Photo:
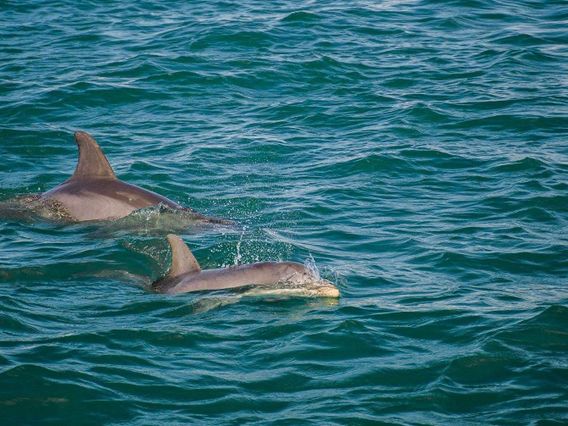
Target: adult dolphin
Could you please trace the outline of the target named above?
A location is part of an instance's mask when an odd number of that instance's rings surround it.
[[[291,262],[266,262],[240,265],[227,268],[203,270],[188,247],[181,238],[172,234],[168,234],[167,239],[171,249],[172,262],[168,275],[152,283],[152,289],[157,292],[171,294],[210,290],[220,290],[251,286],[255,287],[251,294],[264,295],[279,295],[309,297],[318,297],[339,298],[339,290],[330,282],[317,276],[302,264]]]
[[[114,220],[124,217],[136,210],[147,207],[160,205],[173,210],[191,214],[195,220],[199,220],[218,223],[228,223],[219,219],[209,218],[151,191],[123,182],[117,178],[109,162],[94,138],[85,132],[79,131],[74,134],[79,151],[79,158],[75,171],[71,177],[56,187],[40,195],[40,201],[44,202],[51,208],[59,211],[58,217],[72,221]]]

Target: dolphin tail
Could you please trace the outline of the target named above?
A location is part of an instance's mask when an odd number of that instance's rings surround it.
[[[74,174],[70,179],[84,179],[89,178],[116,179],[116,177],[111,166],[95,139],[86,132],[79,131],[75,133],[75,140],[79,149],[79,159]]]
[[[170,234],[166,237],[171,248],[172,262],[167,278],[173,278],[186,273],[197,273],[201,271],[201,267],[189,248],[180,237],[172,234]]]

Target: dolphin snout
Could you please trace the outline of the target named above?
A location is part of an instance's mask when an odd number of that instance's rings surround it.
[[[317,291],[318,296],[323,297],[336,298],[340,298],[340,293],[338,288],[334,284],[327,280],[323,279],[317,282],[318,287],[316,291]]]

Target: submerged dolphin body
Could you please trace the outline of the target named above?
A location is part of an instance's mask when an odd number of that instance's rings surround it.
[[[319,278],[302,264],[291,262],[268,262],[240,265],[222,269],[201,270],[199,264],[186,244],[177,236],[171,234],[167,237],[172,253],[172,263],[168,275],[152,283],[152,289],[158,292],[172,294],[210,290],[234,289],[239,287],[254,286],[251,290],[251,295],[266,295],[339,298],[339,290],[329,281]]]
[[[72,221],[111,220],[124,217],[136,210],[147,207],[159,205],[177,211],[182,211],[194,215],[195,219],[215,222],[219,220],[208,218],[178,204],[158,194],[124,182],[116,177],[111,166],[96,141],[87,132],[75,132],[75,140],[79,149],[79,159],[74,174],[64,182],[56,187],[40,195],[39,199],[52,209],[60,210],[60,218]]]

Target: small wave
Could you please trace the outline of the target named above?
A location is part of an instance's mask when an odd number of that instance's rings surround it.
[[[544,39],[536,36],[524,33],[510,34],[508,31],[507,33],[497,37],[493,38],[492,42],[498,44],[504,44],[509,45],[515,47],[522,46],[526,47],[533,46],[538,46],[548,43]]]
[[[282,22],[292,22],[307,23],[317,21],[319,20],[319,15],[315,13],[306,11],[295,11],[290,13],[281,19]]]
[[[222,47],[226,48],[232,46],[238,48],[250,48],[268,46],[272,44],[273,38],[269,33],[261,31],[236,31],[231,33],[223,32],[213,33],[204,35],[191,43],[191,48],[197,50],[215,47]]]
[[[511,348],[516,348],[521,351],[531,350],[534,356],[540,353],[551,355],[550,351],[560,354],[568,352],[568,332],[565,326],[568,320],[568,307],[561,305],[553,305],[547,307],[539,313],[528,319],[522,321],[515,325],[509,327],[498,333],[495,337],[496,340],[507,345]]]
[[[352,174],[356,174],[368,172],[387,172],[407,170],[413,170],[412,166],[404,159],[398,156],[391,155],[369,154],[346,159],[336,158],[329,164],[322,165],[314,169],[317,171],[323,173],[330,171],[339,176],[347,176]]]
[[[548,165],[543,160],[533,157],[524,157],[513,161],[501,162],[497,163],[491,168],[491,172],[502,173],[520,172],[523,173],[532,172],[530,173],[540,172],[544,171],[548,169]]]
[[[494,114],[479,118],[474,118],[463,120],[456,120],[450,123],[443,124],[443,127],[450,129],[473,129],[486,128],[490,130],[503,131],[511,133],[520,132],[532,132],[538,129],[547,129],[547,131],[554,129],[562,130],[568,127],[568,121],[565,117],[543,116],[528,116],[508,114]]]

